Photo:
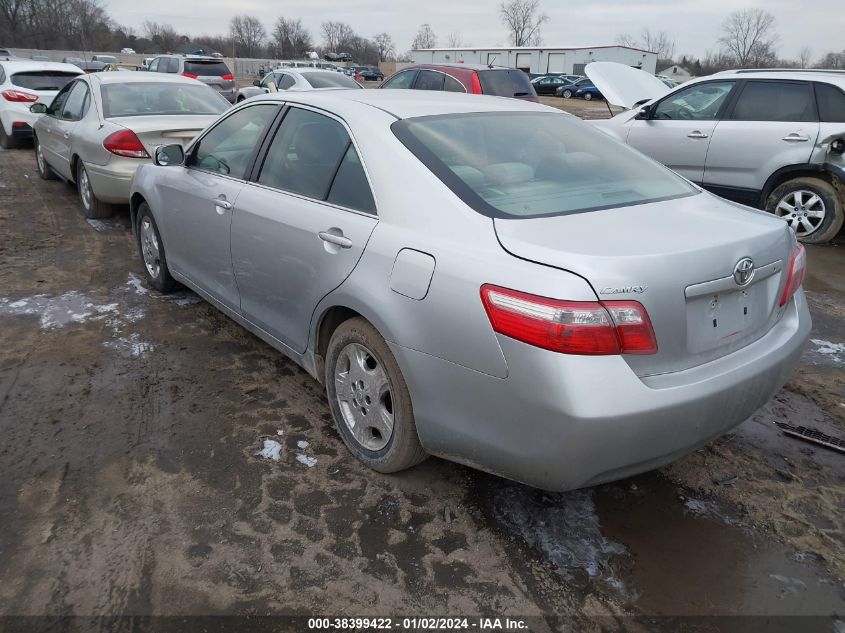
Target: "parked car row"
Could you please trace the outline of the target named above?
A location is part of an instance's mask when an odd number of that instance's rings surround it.
[[[799,360],[811,323],[802,289],[805,253],[786,223],[766,214],[724,201],[595,127],[539,103],[529,80],[520,70],[470,65],[424,65],[401,70],[371,91],[338,72],[304,68],[274,70],[234,107],[210,84],[172,71],[85,74],[76,67],[28,69],[0,61],[14,88],[7,88],[32,131],[39,175],[75,182],[86,217],[107,215],[112,202],[127,202],[140,261],[149,285],[166,293],[183,284],[298,363],[324,386],[338,433],[353,455],[378,472],[397,472],[433,454],[546,489],[562,490],[597,484],[666,464],[740,423],[777,391]]]

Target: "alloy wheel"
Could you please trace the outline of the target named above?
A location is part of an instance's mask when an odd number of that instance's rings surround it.
[[[80,169],[79,182],[79,190],[82,203],[86,211],[90,211],[92,202],[92,195],[89,178],[86,170],[83,165]]]
[[[798,237],[803,237],[809,235],[818,229],[824,221],[826,214],[826,208],[823,199],[813,191],[801,189],[787,193],[778,203],[774,210],[775,215],[785,220]]]

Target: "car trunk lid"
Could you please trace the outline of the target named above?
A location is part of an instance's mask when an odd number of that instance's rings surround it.
[[[181,144],[184,148],[208,125],[218,117],[214,115],[156,115],[154,116],[137,116],[108,118],[108,121],[131,130],[138,136],[148,153],[152,156],[157,146],[172,144]]]
[[[652,375],[683,370],[724,356],[762,337],[782,314],[777,302],[794,239],[786,226],[761,212],[725,202],[706,193],[682,199],[547,218],[493,220],[503,249],[520,258],[570,271],[588,280],[600,300],[637,300],[645,306],[654,327],[659,349],[655,355],[625,356],[628,363],[639,376]],[[743,258],[751,258],[756,268],[753,279],[742,287],[734,279],[735,267]]]

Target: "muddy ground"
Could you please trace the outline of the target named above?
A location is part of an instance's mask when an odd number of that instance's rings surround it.
[[[788,630],[844,631],[845,604],[845,455],[782,435],[773,423],[781,419],[845,437],[845,247],[809,247],[810,275],[806,285],[815,321],[812,338],[796,376],[770,403],[731,434],[660,471],[588,490],[552,495],[433,458],[402,475],[384,476],[365,469],[348,454],[334,430],[321,386],[291,362],[187,291],[165,298],[146,287],[123,210],[109,221],[84,221],[71,186],[38,180],[31,150],[0,152],[0,615],[170,615],[225,614],[416,615],[474,614],[536,616],[535,630],[590,629],[679,630],[663,620],[635,621],[623,616],[712,615],[824,615],[826,619],[790,624]],[[279,461],[255,455],[268,438],[281,443]]]

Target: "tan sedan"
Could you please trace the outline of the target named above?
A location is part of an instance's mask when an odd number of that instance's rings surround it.
[[[34,144],[39,175],[45,179],[58,177],[77,186],[84,215],[89,219],[111,216],[113,204],[128,204],[131,182],[139,165],[149,161],[157,146],[175,143],[186,145],[231,105],[214,90],[191,78],[144,73],[122,72],[82,75],[61,90],[49,106],[38,102],[31,107],[32,112],[42,115],[34,122]]]

